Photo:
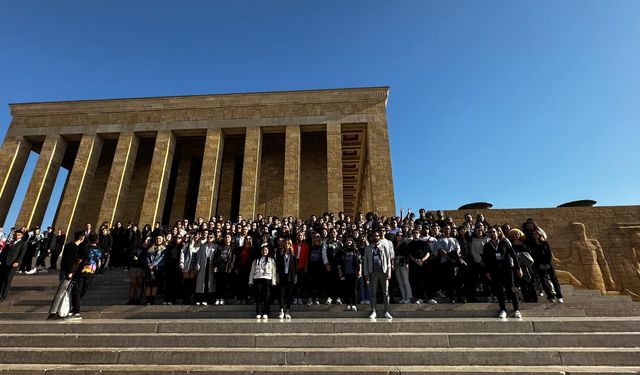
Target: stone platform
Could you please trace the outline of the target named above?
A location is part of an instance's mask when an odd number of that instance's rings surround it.
[[[374,321],[367,320],[368,308],[362,305],[357,313],[343,311],[345,306],[292,306],[292,321],[251,319],[254,306],[240,305],[210,306],[126,306],[126,271],[109,271],[96,277],[95,288],[86,296],[82,322],[45,321],[49,301],[56,286],[56,275],[17,276],[10,296],[0,307],[0,373],[22,374],[91,374],[95,373],[154,374],[216,373],[251,374],[299,373],[310,374],[348,373],[369,374],[429,373],[434,374],[483,374],[501,372],[513,374],[640,373],[640,304],[623,295],[602,295],[598,292],[564,287],[566,304],[522,304],[524,319],[496,319],[497,305],[488,303],[421,305],[393,305],[394,320],[379,319]]]

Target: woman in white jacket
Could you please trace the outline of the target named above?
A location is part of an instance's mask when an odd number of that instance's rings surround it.
[[[268,319],[270,307],[269,299],[271,286],[276,284],[276,267],[275,262],[269,255],[269,245],[265,242],[261,247],[261,257],[254,260],[251,269],[249,279],[249,287],[254,286],[255,290],[256,310],[256,319]]]

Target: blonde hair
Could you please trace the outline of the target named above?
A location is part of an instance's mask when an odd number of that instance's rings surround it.
[[[516,234],[520,234],[520,240],[524,242],[526,239],[525,233],[520,230],[521,229],[513,228],[508,232],[508,236],[509,240],[513,242],[515,240],[515,236]]]

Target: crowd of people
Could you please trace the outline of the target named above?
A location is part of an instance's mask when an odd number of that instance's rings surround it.
[[[255,219],[238,218],[233,222],[220,217],[178,221],[170,227],[157,223],[140,228],[134,223],[103,223],[97,232],[88,224],[65,245],[60,262],[60,278],[83,280],[74,285],[72,314],[79,317],[81,297],[90,286],[93,275],[107,268],[126,268],[130,278],[128,304],[154,304],[159,293],[163,304],[193,304],[198,305],[255,304],[257,319],[268,319],[271,305],[277,302],[279,319],[291,319],[291,305],[344,304],[347,311],[358,311],[358,305],[371,305],[371,319],[378,316],[378,302],[384,306],[384,318],[392,319],[390,303],[457,303],[489,301],[499,303],[499,318],[507,318],[506,301],[512,301],[514,318],[520,318],[519,301],[536,302],[543,295],[551,302],[564,302],[552,262],[553,257],[544,231],[532,218],[513,228],[510,224],[490,225],[482,214],[466,214],[462,223],[458,225],[442,211],[432,213],[420,208],[418,214],[402,210],[398,217],[382,217],[373,213],[359,214],[355,217],[329,213],[307,219],[258,215]],[[4,299],[14,273],[32,274],[46,271],[45,260],[50,257],[50,269],[55,269],[66,235],[49,227],[44,236],[37,227],[31,230],[13,229],[0,240],[0,299]]]

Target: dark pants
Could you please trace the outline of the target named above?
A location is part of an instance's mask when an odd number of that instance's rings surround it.
[[[291,306],[292,294],[294,286],[293,282],[286,280],[281,280],[279,287],[280,290],[279,307],[281,310],[285,309],[289,312]]]
[[[537,270],[540,281],[548,299],[551,299],[555,297],[559,298],[563,298],[561,291],[554,268],[550,263],[549,268],[545,270],[538,268]]]
[[[225,299],[230,298],[231,292],[230,282],[231,280],[231,274],[229,274],[223,270],[224,271],[219,271],[214,274],[216,287],[215,290],[215,299]]]
[[[34,250],[31,250],[27,249],[24,257],[19,267],[20,271],[24,272],[28,271],[32,269],[32,262],[34,254]]]
[[[272,281],[268,279],[254,279],[255,296],[256,306],[256,314],[261,315],[269,315],[270,311],[270,305],[269,301]]]
[[[192,278],[184,278],[183,281],[183,299],[182,303],[186,305],[191,304],[194,299],[194,295],[196,282],[196,278],[194,277],[190,277]]]
[[[427,283],[426,282],[426,270],[424,266],[419,266],[414,262],[410,260],[409,267],[409,276],[412,294],[415,299],[423,299],[426,297],[425,292]]]
[[[324,295],[324,278],[327,274],[321,262],[312,262],[308,264],[308,272],[305,283],[307,287],[307,295],[311,298],[318,298]]]
[[[36,267],[45,267],[45,261],[48,255],[48,254],[47,250],[41,250],[38,255],[36,261]]]
[[[50,269],[57,269],[57,263],[60,251],[61,250],[57,248],[52,250],[50,260]]]
[[[344,303],[348,305],[356,305],[356,294],[357,280],[355,274],[344,274],[344,280],[341,280],[342,284]]]
[[[165,270],[165,286],[164,301],[167,302],[175,303],[180,293],[180,290],[182,286],[182,272],[175,267],[170,267]]]
[[[390,299],[388,289],[388,282],[386,273],[373,271],[369,276],[369,285],[370,303],[373,311],[375,311],[377,307],[376,298],[377,296],[378,286],[382,292],[383,301],[384,305],[384,311],[388,313],[389,309]]]
[[[510,269],[505,271],[502,271],[491,274],[492,280],[491,279],[493,292],[496,296],[498,300],[500,310],[506,310],[505,301],[505,291],[506,293],[506,297],[512,301],[513,306],[514,310],[519,310],[519,303],[518,299],[513,290],[514,286],[513,274]]]
[[[10,288],[12,280],[16,272],[17,268],[11,267],[11,265],[2,265],[0,268],[0,299],[5,299],[8,291]]]
[[[81,299],[85,296],[91,285],[94,277],[94,275],[90,274],[80,274],[74,278],[73,283],[71,294],[71,308],[70,313],[80,313],[80,303]]]

